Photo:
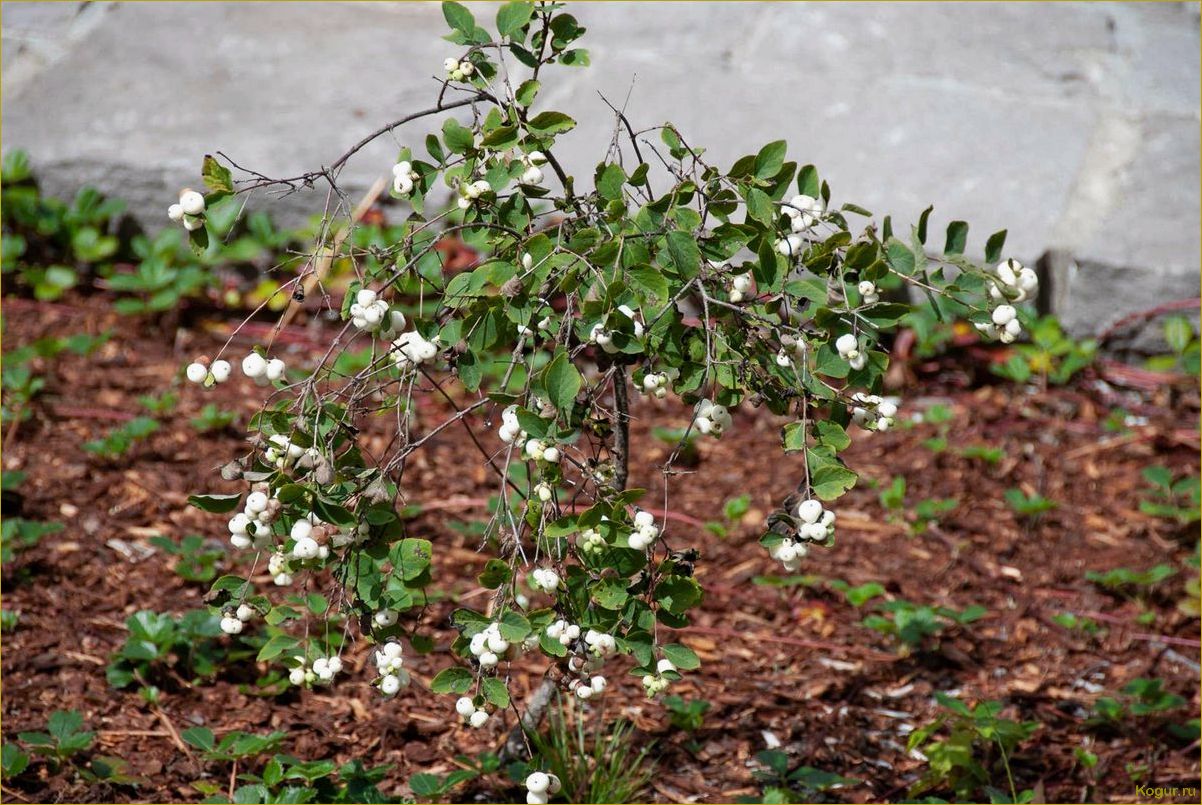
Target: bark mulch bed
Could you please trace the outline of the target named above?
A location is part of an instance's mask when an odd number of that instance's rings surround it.
[[[932,693],[950,690],[969,702],[999,698],[1010,718],[1039,721],[1042,727],[1011,759],[1016,783],[1049,801],[1136,801],[1136,785],[1197,786],[1199,749],[1135,722],[1108,732],[1086,726],[1092,703],[1138,677],[1158,677],[1190,703],[1171,717],[1180,724],[1199,711],[1199,620],[1178,610],[1198,535],[1141,513],[1142,468],[1155,463],[1198,473],[1197,394],[1156,393],[1124,403],[1148,419],[1123,434],[1102,425],[1114,401],[1087,384],[1043,391],[972,382],[950,364],[921,367],[922,385],[905,393],[904,415],[941,403],[955,414],[946,425],[927,423],[857,439],[846,456],[864,479],[840,504],[837,546],[812,552],[803,584],[764,584],[780,570],[755,543],[764,515],[795,486],[801,464],[776,452],[779,422],[761,413],[741,411],[728,438],[702,441],[696,473],[671,480],[669,543],[699,548],[698,576],[707,593],[693,626],[678,635],[705,663],[670,692],[713,705],[695,735],[674,730],[661,703],[645,701],[637,678],[612,673],[603,716],[629,718],[659,765],[643,801],[722,802],[759,794],[754,755],[772,745],[804,764],[860,780],[824,796],[854,802],[900,800],[925,764],[905,751],[906,735],[938,715]],[[180,387],[181,403],[153,436],[115,464],[88,455],[80,446],[140,412],[136,396],[166,390],[187,357],[217,348],[229,332],[224,323],[167,332],[114,315],[97,299],[57,305],[5,300],[5,350],[44,336],[113,329],[116,335],[92,358],[61,357],[43,371],[48,383],[31,417],[4,444],[3,467],[29,473],[18,500],[6,500],[6,513],[66,525],[4,567],[3,608],[22,613],[17,631],[3,636],[3,737],[43,728],[50,711],[77,708],[98,733],[96,753],[121,756],[148,782],[136,788],[88,785],[69,771],[50,776],[41,764],[4,787],[8,801],[197,801],[196,779],[224,781],[228,769],[203,764],[179,749],[175,733],[190,726],[289,733],[282,750],[302,758],[394,764],[383,790],[400,796],[414,771],[449,771],[448,757],[495,748],[502,734],[501,718],[481,732],[457,726],[448,700],[421,685],[448,663],[444,652],[409,657],[417,684],[387,703],[368,687],[370,647],[349,646],[347,671],[331,689],[267,698],[248,694],[246,669],[224,669],[210,685],[165,684],[160,710],[106,684],[104,667],[125,636],[124,619],[141,608],[178,613],[200,606],[207,585],[185,582],[171,571],[172,557],[142,551],[149,536],[198,533],[224,543],[224,519],[187,507],[189,492],[233,489],[215,469],[246,447],[237,432],[257,407],[259,394],[239,379],[208,393]],[[407,479],[412,501],[426,505],[409,532],[434,540],[436,561],[452,597],[429,608],[423,618],[444,650],[451,638],[445,618],[457,603],[480,603],[473,579],[483,562],[470,531],[497,486],[461,429],[447,429],[411,466]],[[882,583],[891,597],[960,609],[981,604],[989,613],[969,627],[947,631],[937,646],[911,653],[860,623],[864,615],[826,582]],[[634,411],[632,482],[660,501],[667,445],[648,435],[652,424],[683,425],[684,409],[639,401]],[[876,489],[904,474],[909,507],[926,498],[954,498],[958,507],[920,534],[882,508]],[[1146,569],[1165,562],[1180,571],[1140,600],[1109,595],[1084,578],[1088,570]],[[209,401],[239,412],[239,422],[227,432],[199,437],[187,422]],[[1046,496],[1059,505],[1035,520],[1017,518],[1002,498],[1011,487]],[[456,798],[508,801],[522,793],[493,777],[456,792]],[[719,539],[702,524],[723,519],[723,503],[748,492],[751,509]],[[1089,617],[1107,631],[1095,638],[1056,624],[1062,611]],[[980,444],[1005,449],[997,466],[960,456],[960,448]],[[1094,791],[1073,756],[1083,747],[1100,756]],[[422,398],[419,415],[429,426],[447,411],[432,393]],[[537,669],[517,670],[512,687],[518,698],[538,683]],[[948,448],[935,452],[927,440],[943,435]]]

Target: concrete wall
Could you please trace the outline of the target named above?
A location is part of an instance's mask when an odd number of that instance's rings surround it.
[[[576,4],[594,66],[586,70],[559,69],[546,80],[542,103],[571,113],[582,125],[563,141],[563,157],[577,176],[590,177],[612,134],[612,118],[596,92],[625,105],[634,125],[673,121],[721,165],[771,139],[788,138],[792,157],[816,163],[839,199],[906,221],[934,202],[933,226],[960,217],[972,223],[970,246],[980,249],[988,232],[1007,227],[1009,251],[1028,262],[1052,248],[1070,251],[1078,266],[1057,283],[1058,309],[1077,330],[1097,329],[1127,311],[1200,293],[1199,4],[815,3],[589,3]],[[3,33],[3,148],[27,148],[50,189],[67,193],[85,181],[132,201],[138,213],[157,219],[179,185],[195,182],[200,155],[217,149],[269,175],[292,175],[329,162],[376,125],[431,104],[443,58],[453,53],[437,3],[32,3],[0,4]],[[391,164],[398,142],[418,144],[425,130],[413,128],[365,149],[343,176],[363,188]],[[287,218],[321,201],[294,197],[280,203],[258,198]],[[471,2],[477,17],[491,21],[495,6]]]

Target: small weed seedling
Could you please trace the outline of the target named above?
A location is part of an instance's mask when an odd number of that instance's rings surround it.
[[[1017,747],[1032,736],[1041,724],[1034,721],[1021,722],[999,717],[1004,705],[997,701],[982,702],[972,709],[956,698],[937,692],[935,698],[945,710],[932,723],[912,732],[906,749],[920,751],[927,761],[929,767],[909,791],[911,798],[931,790],[948,790],[954,793],[957,801],[981,801],[980,792],[984,792],[991,803],[1024,803],[1033,801],[1034,791],[1016,789],[1011,769],[1011,760]],[[1005,789],[997,781],[998,771],[1005,771]],[[945,731],[946,737],[933,737]]]
[[[1199,377],[1200,351],[1200,343],[1191,320],[1185,316],[1175,315],[1166,318],[1163,323],[1162,335],[1169,347],[1169,353],[1150,357],[1146,363],[1147,368],[1156,371],[1182,372],[1193,377]]]
[[[704,719],[704,715],[711,707],[711,703],[703,699],[685,700],[680,696],[673,694],[664,697],[663,704],[669,713],[670,723],[676,728],[689,733],[695,732],[701,728]]]
[[[28,768],[31,760],[30,755],[21,750],[15,743],[5,743],[0,751],[0,776],[6,781],[18,776]]]
[[[83,446],[84,450],[100,457],[111,460],[119,458],[127,453],[136,443],[145,439],[159,429],[159,423],[150,417],[136,417],[123,425],[114,429],[101,439],[86,442]]]
[[[1143,571],[1135,571],[1128,568],[1117,568],[1102,572],[1087,571],[1085,578],[1110,594],[1142,603],[1162,582],[1176,575],[1177,571],[1171,565],[1161,564]]]
[[[1004,499],[1011,509],[1019,517],[1033,519],[1057,507],[1058,503],[1045,497],[1038,493],[1034,493],[1029,496],[1018,488],[1010,488],[1004,492]]]
[[[1155,517],[1171,520],[1183,526],[1198,522],[1200,518],[1200,506],[1202,506],[1202,478],[1197,475],[1184,475],[1175,479],[1170,468],[1162,466],[1154,466],[1143,469],[1142,476],[1149,486],[1145,491],[1145,498],[1139,502],[1140,511]]]
[[[83,716],[76,711],[56,711],[49,716],[46,732],[20,732],[18,737],[33,753],[47,757],[57,764],[68,762],[75,756],[90,749],[96,733],[82,729],[84,722]]]
[[[994,447],[984,444],[974,444],[963,448],[958,451],[961,456],[968,459],[981,461],[992,467],[998,466],[1006,457],[1006,453],[1004,449],[1000,447]]]
[[[775,750],[767,750],[757,753],[756,758],[765,768],[752,771],[753,777],[765,786],[761,798],[740,798],[739,803],[774,803],[780,805],[787,803],[803,803],[819,801],[819,796],[825,792],[859,784],[859,780],[845,777],[808,766],[801,766],[791,771],[789,757],[783,752]]]
[[[187,581],[194,582],[211,582],[217,575],[217,565],[225,557],[225,550],[206,547],[206,539],[200,535],[193,534],[183,537],[178,544],[169,538],[162,536],[151,537],[149,542],[170,555],[178,557],[173,569],[178,576]]]
[[[1076,341],[1064,333],[1057,318],[1048,314],[1032,322],[1030,327],[1031,343],[1015,345],[1012,349],[1014,353],[1006,363],[994,365],[990,368],[994,373],[1015,383],[1026,383],[1034,377],[1040,380],[1043,384],[1064,385],[1075,375],[1093,362],[1097,347],[1096,341],[1090,340]]]
[[[198,416],[190,420],[192,427],[201,433],[209,433],[224,430],[232,425],[237,420],[237,411],[222,410],[214,404],[210,403],[203,408]]]
[[[173,413],[179,402],[179,393],[169,390],[157,396],[153,395],[143,395],[138,397],[138,402],[150,415],[158,417],[165,417]]]
[[[191,611],[177,618],[169,614],[143,610],[126,619],[129,635],[107,668],[106,674],[109,684],[116,688],[124,688],[136,682],[147,685],[153,680],[162,678],[168,672],[194,677],[211,677],[216,674],[228,653],[216,639],[222,634],[218,616],[204,610]]]
[[[1100,626],[1097,622],[1090,618],[1070,612],[1061,612],[1052,616],[1052,620],[1065,629],[1085,636],[1089,638],[1101,638],[1109,631],[1104,627]]]
[[[951,627],[965,627],[987,614],[987,608],[975,604],[962,610],[946,607],[933,607],[904,600],[878,602],[876,606],[884,615],[873,614],[864,618],[863,625],[891,638],[901,641],[907,651],[921,650]]]
[[[724,522],[710,521],[705,524],[705,528],[719,538],[724,538],[729,534],[729,530],[736,525],[749,510],[751,503],[751,497],[748,493],[727,500],[723,508]]]
[[[492,753],[481,753],[475,760],[459,754],[455,759],[462,767],[451,771],[444,775],[429,773],[418,773],[411,776],[407,782],[413,795],[421,801],[437,802],[447,798],[451,791],[464,783],[486,774],[492,774],[499,770],[500,764],[498,757]]]
[[[6,565],[14,561],[20,553],[33,547],[46,535],[56,533],[63,529],[63,524],[56,522],[40,522],[14,517],[4,519],[0,526],[0,562]]]

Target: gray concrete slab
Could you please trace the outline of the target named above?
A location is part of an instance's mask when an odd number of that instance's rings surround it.
[[[587,27],[592,69],[554,71],[541,102],[573,114],[582,125],[563,141],[562,154],[572,173],[587,178],[609,142],[613,120],[596,92],[621,103],[637,126],[673,121],[721,165],[771,139],[787,138],[795,158],[816,163],[839,197],[906,220],[933,202],[937,227],[953,217],[969,220],[977,249],[990,231],[1007,226],[1014,254],[1031,262],[1049,247],[1067,249],[1085,266],[1105,266],[1091,282],[1083,268],[1060,296],[1063,313],[1082,330],[1145,302],[1199,294],[1199,4],[1091,3],[580,3],[572,10]],[[195,181],[200,154],[219,149],[268,175],[293,174],[327,163],[376,125],[431,103],[443,58],[454,53],[437,3],[130,3],[48,4],[0,3],[3,44],[3,147],[29,149],[48,189],[69,194],[84,181],[131,200],[135,212],[155,221],[179,185]],[[348,188],[363,188],[389,167],[398,143],[421,143],[420,126],[364,149],[343,174]],[[278,205],[265,198],[254,202],[293,222],[321,201],[294,195]],[[1126,276],[1140,279],[1139,294],[1112,287]],[[471,3],[478,17],[492,20],[495,4]]]

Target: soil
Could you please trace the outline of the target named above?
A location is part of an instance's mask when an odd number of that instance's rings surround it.
[[[947,424],[920,424],[857,438],[845,457],[864,479],[838,506],[838,543],[811,553],[804,582],[785,587],[759,583],[780,571],[756,543],[763,518],[795,486],[802,468],[796,456],[777,457],[779,421],[763,412],[741,411],[727,438],[702,441],[696,474],[671,478],[667,543],[700,550],[695,572],[707,594],[691,626],[676,635],[704,661],[670,692],[712,704],[700,729],[691,734],[673,728],[663,704],[644,699],[638,678],[612,673],[601,718],[627,717],[658,766],[642,802],[725,802],[762,793],[755,753],[777,746],[797,765],[808,765],[860,781],[815,797],[852,802],[901,800],[926,765],[906,749],[907,734],[938,716],[934,692],[953,692],[965,701],[1001,700],[1008,717],[1042,724],[1011,758],[1015,787],[1035,789],[1037,801],[1137,801],[1137,785],[1198,786],[1199,745],[1168,736],[1164,721],[1183,723],[1199,711],[1199,620],[1179,610],[1198,534],[1140,512],[1143,468],[1159,462],[1183,474],[1199,472],[1197,387],[1124,396],[1089,376],[1071,387],[1040,390],[993,384],[962,356],[913,366],[903,416],[941,403],[955,413]],[[21,612],[18,628],[3,637],[3,739],[43,727],[54,709],[77,709],[99,736],[93,753],[123,757],[146,782],[136,787],[86,783],[70,770],[52,774],[42,761],[3,788],[8,801],[198,801],[194,780],[227,783],[228,766],[204,763],[181,750],[176,733],[188,727],[288,733],[282,750],[301,758],[394,764],[382,789],[400,797],[412,772],[453,769],[447,758],[496,748],[505,730],[498,717],[480,732],[457,726],[448,697],[432,695],[424,684],[447,663],[447,616],[458,603],[480,603],[473,579],[484,563],[464,525],[482,522],[495,485],[462,429],[444,430],[406,475],[413,500],[427,505],[408,532],[434,540],[436,562],[453,595],[422,615],[437,642],[434,653],[409,657],[416,684],[390,702],[368,687],[370,649],[362,640],[347,648],[347,671],[332,689],[253,696],[245,670],[223,669],[212,683],[164,685],[159,708],[105,683],[105,666],[126,635],[124,619],[140,608],[179,613],[201,606],[207,584],[184,582],[147,537],[199,533],[225,543],[224,519],[186,506],[188,493],[236,490],[216,470],[247,447],[239,435],[261,396],[238,379],[210,392],[180,386],[180,404],[155,434],[115,463],[95,458],[80,446],[141,412],[136,397],[173,387],[180,366],[197,353],[215,353],[233,326],[217,319],[171,330],[117,316],[99,299],[74,298],[60,305],[4,300],[5,351],[42,336],[113,330],[115,336],[89,359],[66,354],[41,370],[48,382],[30,417],[4,440],[3,467],[29,473],[17,496],[5,500],[5,515],[63,522],[65,527],[3,567],[3,608]],[[854,608],[827,581],[881,582],[893,598],[960,609],[979,604],[989,613],[915,652],[860,624],[871,605]],[[1181,711],[1107,730],[1086,724],[1094,700],[1139,677],[1157,677],[1189,702]],[[649,436],[651,424],[683,425],[683,410],[638,399],[633,414],[631,484],[663,500],[661,464],[671,447]],[[953,498],[958,506],[922,532],[883,508],[877,494],[896,474],[907,477],[907,506],[928,498]],[[1145,569],[1165,562],[1180,572],[1140,598],[1110,595],[1084,578],[1089,570]],[[494,775],[453,793],[458,801],[512,801],[523,792]],[[234,428],[198,437],[188,422],[207,402],[240,412]],[[1058,507],[1034,519],[1019,519],[1002,498],[1012,486],[1055,500]],[[1107,431],[1103,421],[1116,402],[1147,419],[1123,432]],[[1088,617],[1106,630],[1095,637],[1056,624],[1062,611]],[[1005,449],[998,466],[961,456],[958,449],[978,443]],[[518,698],[538,684],[542,668],[517,668],[511,686]],[[436,394],[425,394],[418,414],[429,426],[449,410]],[[724,523],[723,503],[747,492],[752,506],[736,523]],[[293,325],[288,348],[297,360],[317,339]],[[1075,760],[1079,747],[1100,757],[1091,775]],[[711,521],[725,524],[725,538],[703,527]]]

